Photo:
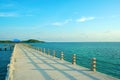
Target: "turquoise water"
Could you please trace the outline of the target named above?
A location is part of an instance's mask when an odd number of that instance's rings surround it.
[[[51,55],[53,54],[53,50],[56,50],[57,53],[56,54],[57,57],[60,57],[60,52],[63,51],[64,53],[64,59],[70,62],[72,61],[72,55],[75,54],[77,55],[77,64],[91,69],[91,63],[92,58],[96,58],[97,60],[97,71],[110,75],[114,77],[120,78],[120,42],[75,42],[77,43],[73,42],[69,43],[63,42],[58,43],[57,41],[56,43],[54,42],[49,43],[51,42],[47,43],[32,43],[33,46],[37,47],[46,48],[46,52],[47,54],[47,50],[50,49],[51,51]]]
[[[0,44],[0,48],[2,48],[2,51],[0,51],[0,80],[5,80],[5,78],[7,71],[7,65],[9,64],[12,51],[10,51],[10,48],[7,48],[7,51],[4,51],[3,46],[7,46],[9,44]]]

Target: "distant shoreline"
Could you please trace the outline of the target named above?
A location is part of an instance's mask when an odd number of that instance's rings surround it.
[[[45,41],[41,41],[33,39],[29,39],[29,40],[20,41],[19,39],[19,41],[15,41],[5,40],[0,40],[0,43],[45,43]]]

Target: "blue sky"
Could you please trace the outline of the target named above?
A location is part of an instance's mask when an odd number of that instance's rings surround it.
[[[28,39],[36,39],[53,42],[95,42],[93,41],[102,42],[107,42],[105,41],[112,42],[110,41],[120,42],[120,0],[0,0],[0,40],[4,40],[8,39],[12,40],[13,39],[19,39],[23,40]]]

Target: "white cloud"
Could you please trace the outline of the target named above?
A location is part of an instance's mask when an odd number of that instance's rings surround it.
[[[52,24],[52,25],[57,26],[61,26],[63,24],[59,22],[55,22],[53,23]]]
[[[13,12],[0,12],[0,17],[13,17],[26,16],[32,16],[34,15],[28,14],[20,14]]]
[[[82,22],[86,21],[86,18],[85,17],[75,20],[78,22]]]
[[[73,20],[71,19],[66,19],[65,21],[61,22],[56,22],[52,23],[52,25],[57,26],[61,26],[69,23]]]
[[[83,22],[93,20],[96,18],[94,17],[82,17],[79,19],[74,20],[72,19],[67,19],[62,22],[55,22],[50,25],[57,26],[61,26],[67,24],[68,24],[73,21],[74,23],[74,21],[79,22]]]
[[[7,13],[1,12],[0,15],[0,17],[11,17],[20,16],[16,13]]]
[[[93,20],[96,18],[94,17],[82,17],[82,18],[75,20],[78,22],[83,22]]]

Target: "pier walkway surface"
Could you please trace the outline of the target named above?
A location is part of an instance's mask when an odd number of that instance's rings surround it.
[[[16,44],[12,55],[13,60],[11,60],[11,61],[7,77],[6,76],[6,80],[120,80],[112,77],[102,73],[96,72],[94,72],[86,68],[76,65],[74,65],[66,61],[62,60],[61,60],[58,58],[54,58],[34,49],[28,47],[21,44]]]

